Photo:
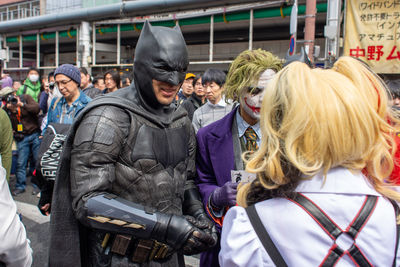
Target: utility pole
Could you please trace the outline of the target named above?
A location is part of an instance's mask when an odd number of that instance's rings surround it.
[[[88,68],[89,64],[88,59],[90,55],[91,38],[90,33],[90,26],[88,22],[84,21],[82,21],[80,26],[79,35],[79,47],[80,57],[78,62],[77,67],[83,67]]]
[[[305,51],[306,51],[311,62],[314,62],[313,54],[314,52],[315,32],[316,10],[316,0],[307,0],[306,4],[305,27],[305,32],[304,36],[305,42]]]
[[[342,0],[329,0],[328,5],[326,25],[324,29],[324,35],[326,40],[325,43],[325,68],[331,67],[335,59],[339,58],[340,40],[341,13],[341,4]]]

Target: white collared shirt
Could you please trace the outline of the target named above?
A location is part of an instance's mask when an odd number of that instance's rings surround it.
[[[342,167],[331,169],[328,173],[325,183],[322,175],[318,174],[313,179],[301,181],[295,191],[303,193],[315,203],[342,229],[346,229],[360,210],[366,195],[379,196],[376,207],[366,224],[357,237],[356,242],[373,266],[392,266],[395,247],[396,227],[394,210],[392,204],[378,193],[374,189],[360,171],[352,172]],[[272,239],[288,266],[319,266],[327,254],[334,242],[314,220],[304,210],[285,198],[276,198],[256,203],[256,209],[264,226],[268,231]],[[219,259],[221,266],[275,266],[264,248],[250,223],[244,208],[240,207],[234,207],[229,210],[224,220],[221,239],[221,248]],[[336,243],[344,249],[348,249],[353,242],[345,235],[341,235]],[[339,267],[355,265],[346,254],[338,262],[335,266]],[[400,264],[399,252],[398,254],[397,264]]]
[[[220,101],[218,103],[214,104],[209,101],[206,102],[205,105],[210,105],[210,106],[215,108],[216,107],[226,107],[227,105],[227,104],[224,97],[222,97]]]
[[[196,133],[199,129],[208,125],[222,118],[232,110],[233,106],[231,103],[226,103],[225,98],[222,98],[218,103],[214,104],[208,101],[202,106],[195,111],[193,115],[192,123]]]

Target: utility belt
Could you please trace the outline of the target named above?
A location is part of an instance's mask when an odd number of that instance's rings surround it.
[[[138,239],[128,235],[114,235],[107,233],[104,238],[101,246],[103,247],[105,255],[111,252],[123,256],[127,256],[132,262],[139,263],[143,263],[153,261],[157,261],[165,259],[169,257],[173,252],[171,248],[167,245],[158,241],[154,240]]]

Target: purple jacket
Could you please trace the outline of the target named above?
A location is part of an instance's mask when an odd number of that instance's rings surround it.
[[[233,120],[235,116],[237,108],[234,108],[233,110],[221,119],[199,130],[197,134],[197,141],[198,143],[196,159],[196,164],[198,176],[196,181],[206,210],[209,213],[207,209],[207,203],[211,194],[216,188],[221,186],[231,180],[231,170],[233,170],[235,165],[234,160],[234,152],[232,136],[232,128]],[[219,266],[218,259],[218,255],[220,248],[219,241],[216,247],[208,251],[201,254],[200,262],[200,266],[207,267],[215,267]],[[217,222],[215,227],[220,231],[221,227]],[[211,218],[213,217],[209,214]]]
[[[7,76],[5,78],[1,79],[2,82],[1,87],[4,88],[8,86],[8,87],[12,87],[13,81],[11,77]]]

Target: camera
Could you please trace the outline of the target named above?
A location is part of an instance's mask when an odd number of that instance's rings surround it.
[[[54,89],[55,83],[54,82],[50,82],[49,85],[49,89],[52,91]]]
[[[17,97],[12,94],[9,94],[6,98],[6,102],[12,104],[12,105],[16,105],[18,102],[18,101]]]

